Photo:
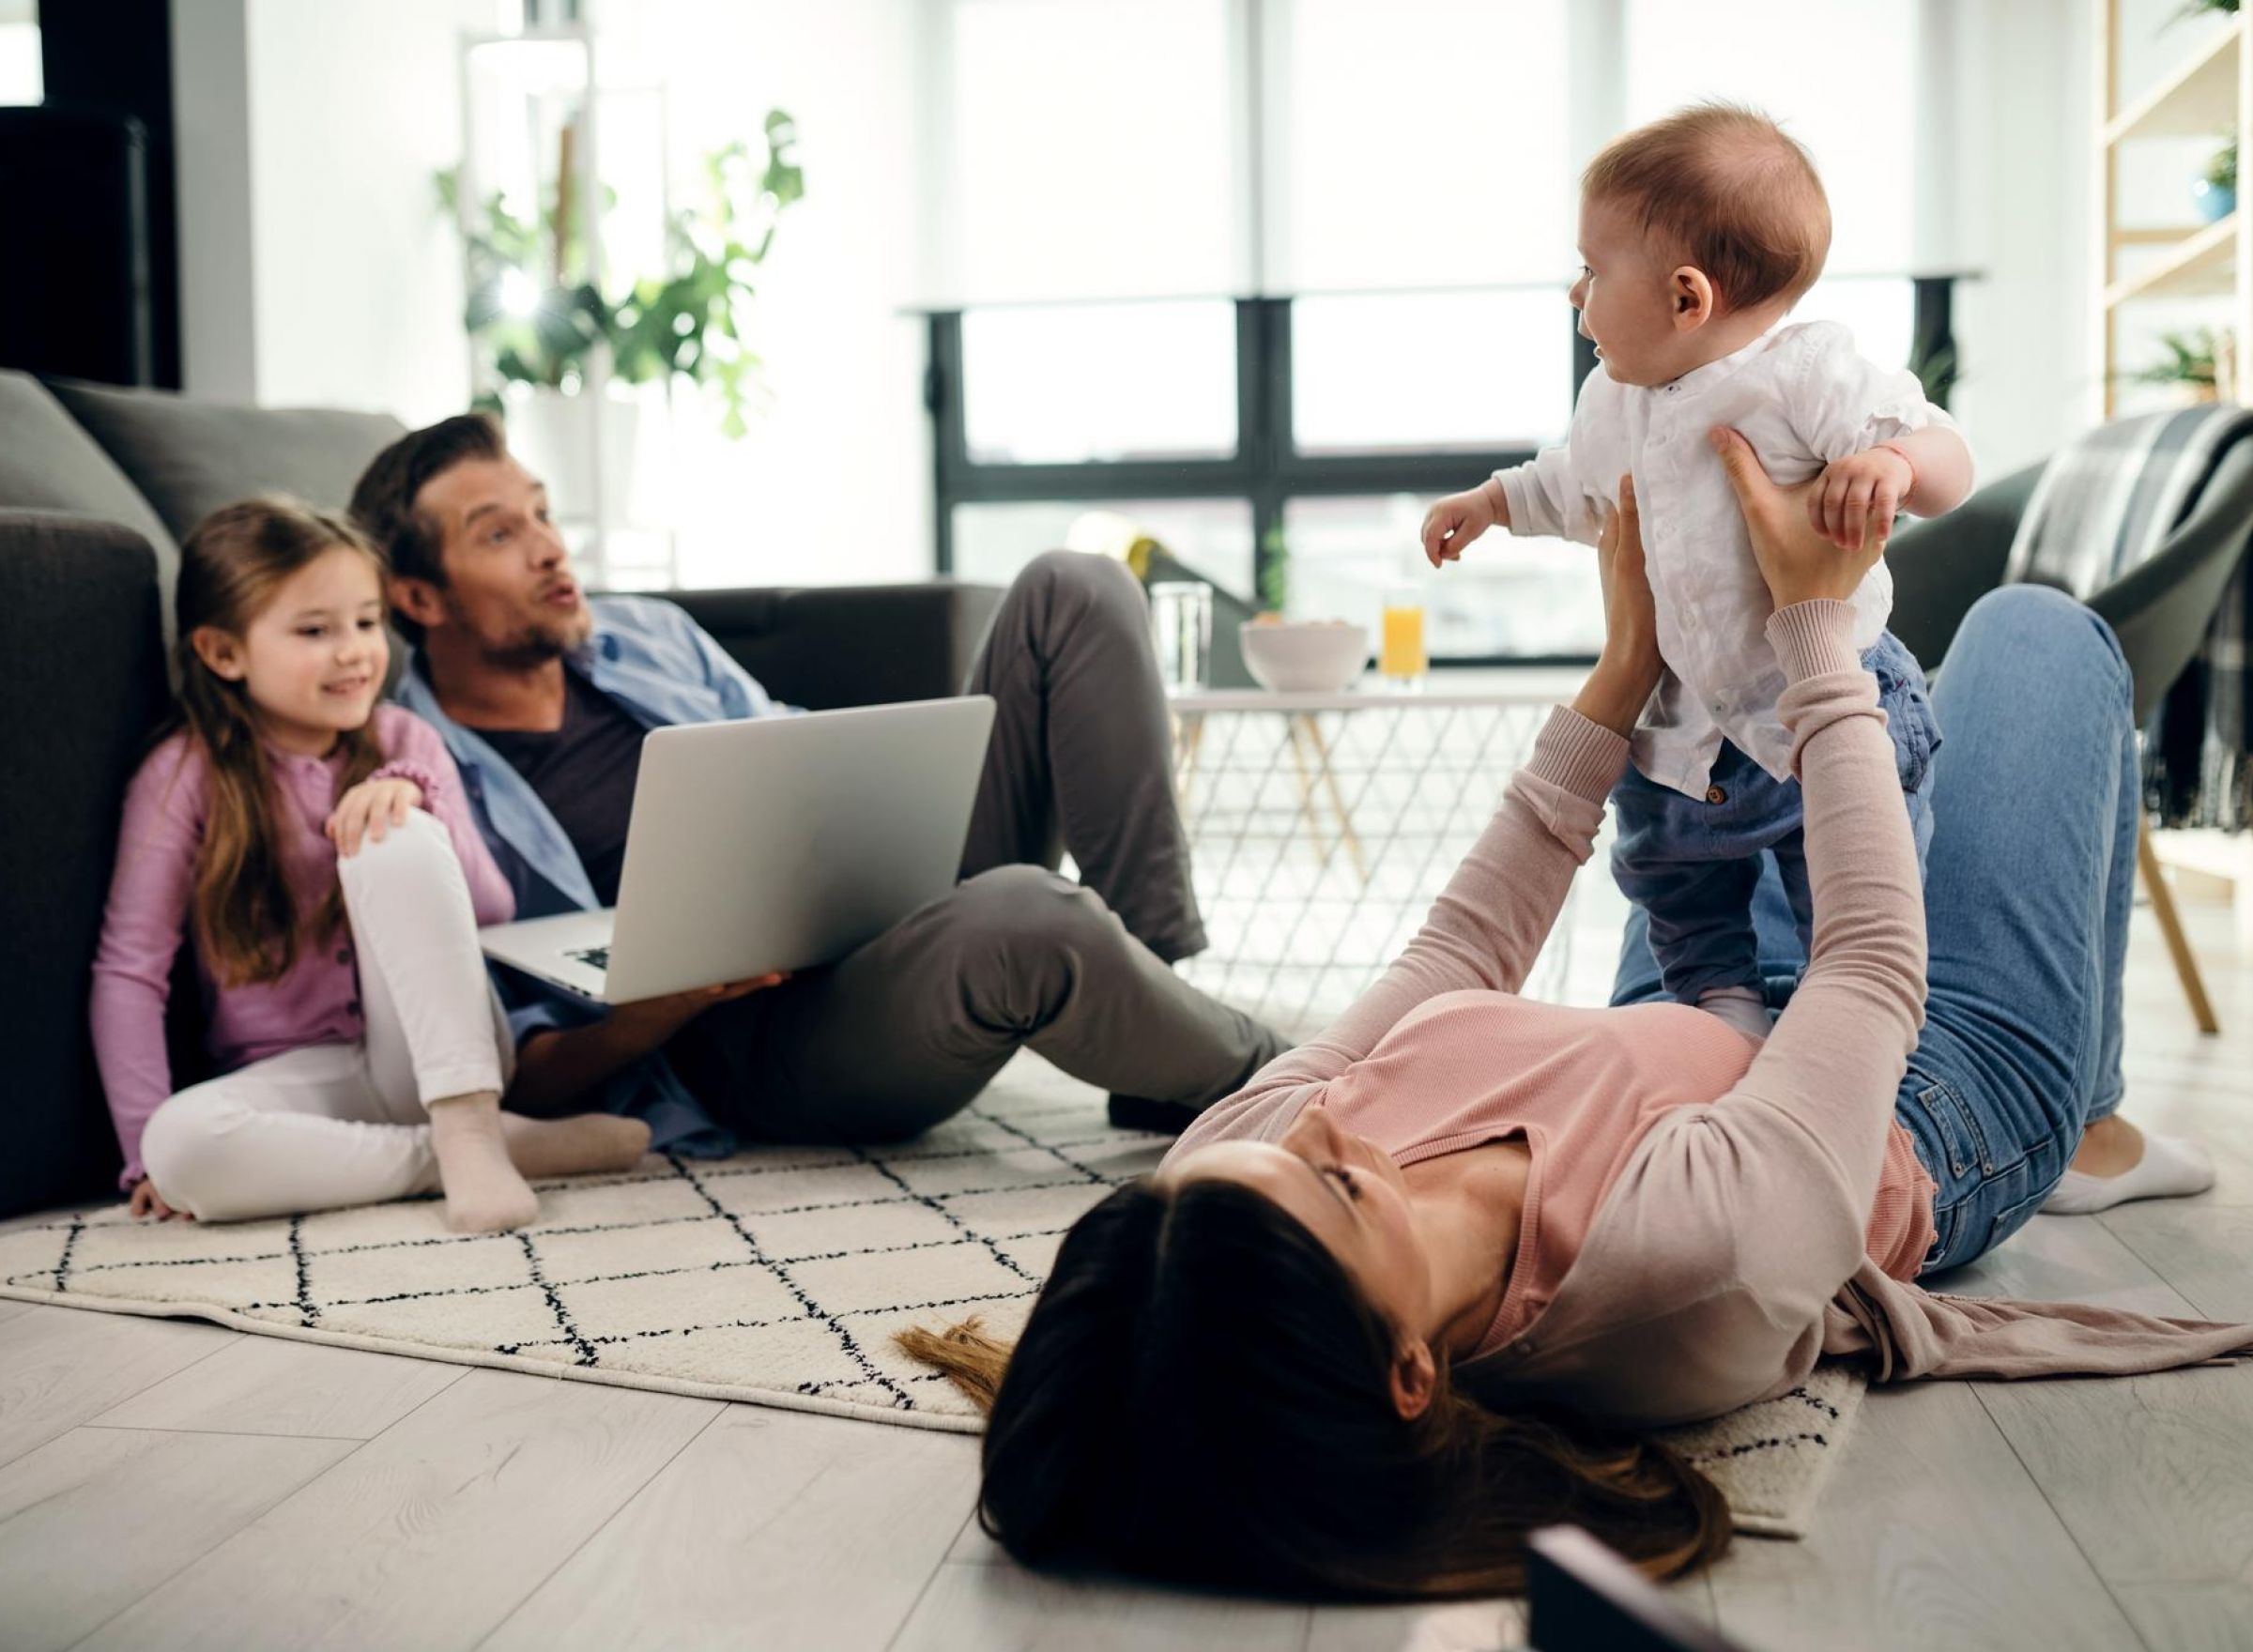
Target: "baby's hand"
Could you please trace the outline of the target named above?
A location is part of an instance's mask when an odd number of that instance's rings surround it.
[[[1420,535],[1423,548],[1431,565],[1436,568],[1459,558],[1464,548],[1497,522],[1497,515],[1484,486],[1444,497],[1433,504],[1423,520]]]
[[[391,825],[405,824],[410,811],[423,803],[422,791],[412,781],[397,777],[370,779],[345,792],[324,825],[324,831],[336,847],[339,857],[347,858],[357,852],[364,834],[375,841],[381,841]]]
[[[1902,501],[1914,483],[1914,471],[1908,460],[1889,448],[1878,447],[1828,465],[1807,497],[1810,524],[1840,550],[1862,550],[1865,531],[1874,532],[1880,550],[1888,538]]]

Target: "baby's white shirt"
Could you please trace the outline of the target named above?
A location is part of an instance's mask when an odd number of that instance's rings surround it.
[[[1662,655],[1667,669],[1631,738],[1631,757],[1648,778],[1692,796],[1703,796],[1724,736],[1779,780],[1790,775],[1790,742],[1775,709],[1786,681],[1764,634],[1772,604],[1756,567],[1746,528],[1708,432],[1717,424],[1738,428],[1781,486],[1805,482],[1829,464],[1923,427],[1954,423],[1927,401],[1914,374],[1880,369],[1856,353],[1850,330],[1834,322],[1779,326],[1741,349],[1659,387],[1625,386],[1599,368],[1582,387],[1567,442],[1494,477],[1507,497],[1512,532],[1595,543],[1623,472],[1634,478]],[[1881,561],[1854,592],[1857,648],[1876,643],[1890,614],[1893,579]]]

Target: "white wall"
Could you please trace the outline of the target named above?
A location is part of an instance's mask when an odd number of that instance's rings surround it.
[[[930,434],[921,394],[926,354],[922,323],[913,314],[926,222],[919,182],[918,0],[642,0],[596,8],[597,27],[621,75],[642,62],[663,74],[668,90],[670,163],[679,188],[712,149],[742,137],[759,154],[759,130],[769,107],[786,108],[798,121],[807,194],[782,217],[773,253],[758,274],[756,351],[764,358],[767,405],[740,442],[687,428],[680,440],[681,582],[691,586],[920,579],[933,562]]]
[[[1939,35],[1925,59],[1939,74],[1954,64],[1952,135],[1961,148],[1951,222],[1933,224],[1927,253],[1978,277],[1956,287],[1954,322],[1963,374],[1952,400],[1986,482],[2043,458],[2092,421],[2095,405],[2088,344],[2093,293],[2089,177],[2094,137],[2092,7],[2081,0],[1992,0],[1950,5],[1927,6],[1927,24]]]
[[[190,394],[222,401],[251,402],[257,400],[256,301],[246,0],[172,0],[172,24],[182,363],[185,388]]]
[[[437,202],[431,176],[460,159],[460,104],[457,49],[463,30],[491,23],[493,0],[251,0],[247,5],[253,222],[252,257],[256,278],[255,399],[263,404],[339,405],[389,411],[414,424],[460,411],[470,397],[468,357],[462,331],[463,283],[459,244]]]
[[[766,359],[766,404],[746,438],[729,443],[691,408],[677,424],[682,580],[697,586],[923,578],[931,567],[930,447],[921,396],[922,325],[910,315],[921,228],[914,116],[915,0],[654,0],[594,10],[604,54],[618,76],[660,78],[669,90],[671,166],[685,180],[703,154],[736,137],[757,142],[765,109],[782,105],[800,120],[808,197],[788,214],[759,280],[758,351]],[[417,423],[462,409],[470,397],[460,249],[434,197],[432,173],[461,160],[459,36],[494,21],[496,0],[174,0],[182,190],[184,314],[190,390],[233,400],[378,408]]]
[[[325,405],[390,411],[413,422],[460,409],[469,396],[459,252],[437,204],[430,175],[458,157],[459,108],[456,42],[463,28],[490,20],[493,0],[173,0],[174,69],[179,181],[184,376],[191,394],[268,405]]]

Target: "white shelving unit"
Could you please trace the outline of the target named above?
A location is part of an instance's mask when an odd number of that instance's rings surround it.
[[[2248,151],[2253,119],[2253,13],[2241,12],[2134,101],[2123,105],[2118,85],[2123,0],[2095,0],[2099,126],[2097,136],[2095,224],[2099,298],[2097,319],[2103,416],[2115,414],[2119,375],[2129,364],[2118,359],[2123,309],[2150,299],[2224,297],[2230,300],[2225,328],[2235,343],[2235,399],[2248,402],[2247,346],[2253,344],[2253,211],[2244,205],[2219,221],[2192,229],[2123,229],[2119,223],[2122,145],[2151,138],[2213,136],[2217,145],[2235,133],[2241,156]],[[2123,273],[2123,250],[2162,248],[2157,255]]]
[[[2189,229],[2123,228],[2119,223],[2122,148],[2148,139],[2211,137],[2218,146],[2234,135],[2241,159],[2253,147],[2253,12],[2239,11],[2132,102],[2122,103],[2119,84],[2124,0],[2095,0],[2098,125],[2093,222],[2096,237],[2098,359],[2103,417],[2115,416],[2121,374],[2135,366],[2119,359],[2123,317],[2138,304],[2156,299],[2227,298],[2219,329],[2232,341],[2233,399],[2253,405],[2253,211],[2241,178],[2238,207],[2215,222]],[[2202,1032],[2215,1032],[2215,1016],[2175,909],[2174,894],[2234,900],[2241,938],[2253,937],[2253,833],[2231,837],[2214,832],[2151,833],[2147,824],[2138,863],[2193,1015]],[[2122,252],[2153,249],[2123,270]]]

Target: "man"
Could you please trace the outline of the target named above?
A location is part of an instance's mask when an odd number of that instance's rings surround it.
[[[1114,562],[1060,552],[1042,557],[1010,587],[967,688],[994,696],[998,709],[957,888],[841,960],[794,976],[715,987],[603,1010],[517,977],[509,982],[519,1058],[510,1105],[535,1113],[594,1103],[648,1119],[658,1149],[720,1155],[742,1134],[786,1141],[878,1140],[912,1135],[964,1108],[1020,1046],[1113,1093],[1114,1117],[1187,1116],[1244,1084],[1282,1045],[1271,1031],[1177,980],[1169,964],[1203,947],[1183,826],[1169,784],[1170,732],[1132,575]],[[785,712],[677,605],[652,598],[586,597],[573,576],[541,482],[511,455],[494,421],[466,414],[406,436],[375,459],[356,488],[351,514],[390,558],[397,623],[415,645],[399,696],[447,740],[483,834],[515,891],[520,919],[615,904],[641,738],[651,727]],[[1050,870],[1058,838],[1083,872],[1078,886]]]

